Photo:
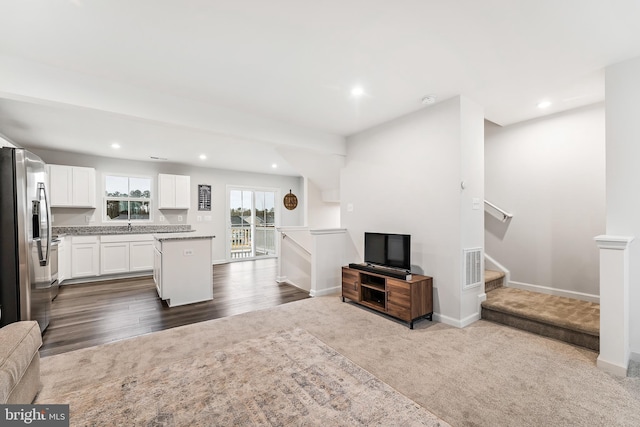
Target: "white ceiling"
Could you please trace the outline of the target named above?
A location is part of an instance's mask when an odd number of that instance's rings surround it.
[[[309,157],[344,155],[344,137],[424,107],[420,102],[424,95],[435,94],[439,101],[461,94],[484,106],[486,119],[505,125],[604,100],[604,67],[640,55],[640,0],[330,0],[322,1],[300,0],[0,0],[0,132],[22,145],[144,160],[156,155],[174,162],[232,169],[298,175],[305,173],[285,155],[290,147],[307,150]],[[349,90],[359,84],[366,95],[354,100]],[[546,111],[535,107],[543,99],[554,102]],[[114,140],[123,146],[117,151],[109,147]],[[198,160],[200,153],[208,154],[207,160]]]

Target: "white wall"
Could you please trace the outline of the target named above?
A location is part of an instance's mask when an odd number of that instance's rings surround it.
[[[107,225],[101,222],[103,210],[101,200],[103,193],[103,175],[109,173],[139,175],[153,177],[154,189],[157,184],[157,173],[189,175],[191,179],[191,210],[164,210],[152,209],[153,220],[150,224],[160,225],[169,224],[190,224],[194,230],[215,234],[213,253],[214,262],[218,262],[226,258],[225,250],[226,226],[228,219],[226,203],[226,191],[227,185],[254,187],[280,188],[279,201],[291,188],[295,194],[301,195],[303,186],[301,177],[246,173],[217,169],[199,168],[162,162],[141,162],[77,154],[66,152],[35,149],[30,149],[47,163],[56,164],[92,167],[96,169],[97,209],[53,208],[54,226],[85,225]],[[299,197],[299,207],[290,212],[279,203],[280,212],[279,225],[288,226],[302,226],[304,205],[304,197]],[[197,211],[197,184],[212,185],[212,211]],[[88,224],[84,218],[88,215],[95,215],[95,223]],[[205,215],[211,215],[211,221],[205,221]],[[166,218],[164,222],[159,221],[160,214]],[[178,215],[183,216],[183,222],[178,221]],[[196,220],[199,215],[203,221]]]
[[[307,210],[307,223],[308,227],[313,229],[324,228],[338,228],[340,225],[340,202],[328,202],[323,199],[322,191],[320,189],[312,180],[306,180]]]
[[[503,223],[486,213],[485,245],[487,253],[511,272],[511,286],[594,301],[599,301],[599,252],[592,238],[605,232],[605,119],[604,104],[586,107],[505,127],[486,122],[485,147],[485,187],[486,199],[515,215],[510,222]]]
[[[637,187],[640,182],[640,107],[638,103],[640,96],[640,58],[636,58],[606,68],[606,190],[607,198],[606,235],[635,237],[629,248],[629,262],[630,266],[629,277],[630,287],[629,291],[630,317],[629,331],[630,339],[630,350],[633,354],[634,359],[640,359],[640,284],[640,192]]]
[[[347,262],[363,262],[363,236],[365,231],[403,233],[412,235],[412,271],[434,277],[434,310],[442,321],[460,326],[469,315],[463,306],[461,284],[462,243],[476,247],[483,247],[482,209],[460,214],[471,209],[468,198],[483,198],[482,156],[483,128],[482,110],[464,98],[456,97],[350,137],[347,142],[347,160],[341,176],[341,225],[348,231],[346,254]],[[464,297],[476,301],[481,289],[475,288]],[[460,184],[463,179],[469,182],[468,192],[463,194]],[[479,317],[477,302],[474,306],[475,315]],[[466,158],[461,150],[470,151]],[[470,223],[463,226],[462,217]]]
[[[312,258],[311,296],[320,296],[340,293],[341,289],[341,280],[342,271],[341,267],[345,265],[344,253],[346,230],[342,229],[325,230],[312,230],[313,243]]]
[[[461,227],[459,252],[465,249],[481,248],[484,254],[484,224],[483,201],[485,192],[484,171],[485,167],[484,154],[484,110],[478,105],[462,97],[460,112],[460,186],[459,227]],[[480,297],[485,300],[484,287],[480,284],[477,288],[461,289],[461,311],[460,318],[463,324],[467,324],[480,318]],[[461,268],[459,283],[463,283],[465,279]]]

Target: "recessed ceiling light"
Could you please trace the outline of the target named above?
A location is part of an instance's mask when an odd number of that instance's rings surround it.
[[[272,166],[272,168],[275,168],[273,169],[277,168],[277,164],[273,163]]]
[[[543,101],[537,104],[537,106],[538,108],[543,109],[548,107],[552,104],[551,103],[550,101]]]
[[[435,103],[437,96],[435,95],[426,95],[428,96],[424,96],[421,101],[423,103],[421,104],[427,105]]]
[[[207,158],[205,154],[201,154],[200,156],[199,154],[199,158],[202,160],[205,160]]]
[[[364,89],[360,86],[355,86],[357,87],[353,87],[351,91],[351,95],[354,97],[362,97],[360,96],[364,95]]]
[[[114,149],[119,149],[121,147],[119,143],[112,143],[111,146]]]

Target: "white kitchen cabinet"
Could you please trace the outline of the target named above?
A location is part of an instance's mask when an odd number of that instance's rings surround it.
[[[154,247],[154,254],[153,275],[154,283],[155,283],[158,295],[163,300],[162,285],[162,255],[159,248]]]
[[[100,275],[125,273],[129,272],[130,258],[130,246],[129,242],[114,242],[110,243],[101,243],[100,248],[101,259],[100,266]]]
[[[98,236],[73,236],[71,240],[71,278],[76,278],[94,276],[100,275],[100,245]]]
[[[58,245],[58,283],[60,284],[71,277],[71,259],[70,238],[64,237],[60,237]]]
[[[72,172],[72,196],[73,206],[80,207],[87,207],[96,208],[96,184],[95,169],[83,167],[73,167]]]
[[[50,187],[50,207],[73,207],[96,208],[96,186],[95,169],[91,168],[61,165],[47,165]]]
[[[54,165],[47,165],[50,187],[50,206],[54,207],[59,206],[69,207],[72,206],[72,166]]]
[[[190,176],[163,174],[158,174],[159,209],[190,209]]]
[[[126,234],[124,235],[109,235],[101,236],[101,265],[100,270],[102,275],[144,271],[151,271],[153,268],[153,235],[149,234]]]
[[[130,242],[130,272],[141,271],[149,271],[153,269],[154,263],[154,247],[152,238],[147,241],[138,241]]]

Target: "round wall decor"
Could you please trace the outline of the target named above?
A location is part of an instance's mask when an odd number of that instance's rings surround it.
[[[284,202],[284,206],[289,210],[293,210],[297,207],[298,201],[296,196],[290,191],[289,193],[285,195],[283,202]]]

